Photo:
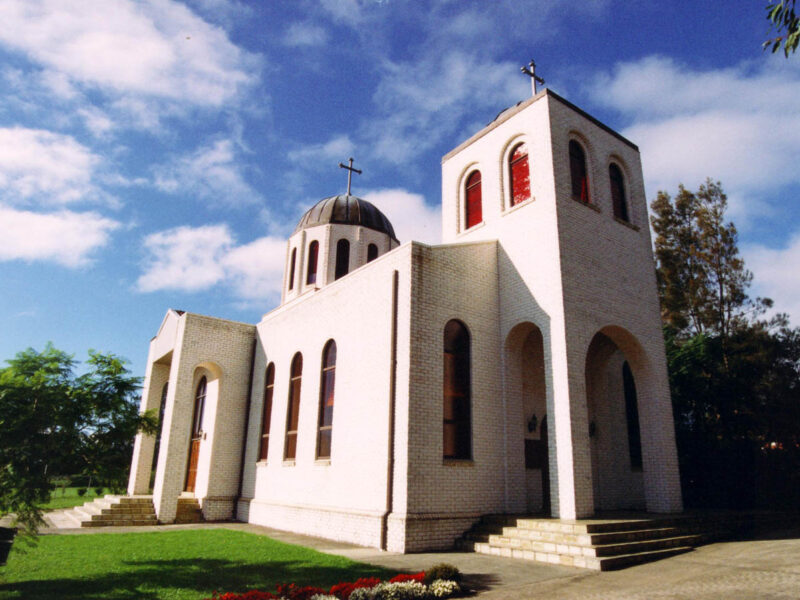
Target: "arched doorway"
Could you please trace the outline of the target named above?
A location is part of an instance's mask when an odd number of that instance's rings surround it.
[[[595,510],[645,509],[645,502],[638,404],[634,371],[628,361],[630,352],[636,352],[636,346],[627,344],[625,352],[612,337],[613,332],[598,332],[591,341],[587,353],[585,370],[590,446],[592,466],[592,481]]]
[[[511,443],[510,448],[521,448],[524,452],[521,463],[524,470],[524,508],[531,513],[550,513],[550,488],[549,451],[547,425],[547,388],[546,384],[543,337],[540,329],[531,323],[521,323],[512,329],[506,340],[506,385],[507,397],[512,406],[511,415],[517,414],[519,421],[510,427],[508,435],[521,435],[523,444]]]

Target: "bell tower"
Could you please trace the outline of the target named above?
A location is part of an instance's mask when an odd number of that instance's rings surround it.
[[[640,155],[636,145],[547,88],[500,113],[490,124],[444,156],[442,163],[443,243],[497,240],[501,339],[511,340],[511,331],[524,322],[539,332],[543,344],[550,496],[553,515],[575,519],[613,508],[637,508],[655,512],[674,512],[682,509],[672,413]],[[507,353],[503,361],[517,360]]]

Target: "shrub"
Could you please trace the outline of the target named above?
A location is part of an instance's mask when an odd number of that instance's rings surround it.
[[[288,584],[278,584],[276,587],[276,591],[277,595],[287,598],[289,600],[310,600],[311,597],[315,595],[324,595],[328,592],[325,590],[311,586],[300,587],[293,583]]]
[[[425,572],[425,583],[430,584],[436,580],[440,580],[460,582],[461,580],[461,574],[458,568],[450,564],[445,563],[441,563],[433,566]]]
[[[436,598],[447,598],[460,593],[461,589],[457,581],[437,579],[430,584],[429,589],[430,593]]]
[[[368,589],[374,587],[380,583],[380,579],[372,577],[374,578],[360,578],[354,582],[342,582],[331,587],[328,594],[335,596],[341,600],[349,600],[350,597],[354,590],[364,588]]]
[[[97,497],[101,497],[103,496],[104,488],[101,486],[94,488],[95,494]]]
[[[371,600],[422,600],[428,597],[428,592],[427,587],[423,584],[415,581],[407,581],[403,582],[391,583],[388,582],[382,583],[370,590],[372,594]]]
[[[86,494],[87,490],[87,488],[85,487],[81,487],[77,489],[77,492],[78,496],[82,497]]]
[[[316,594],[312,596],[309,600],[339,600],[337,596],[326,594]]]

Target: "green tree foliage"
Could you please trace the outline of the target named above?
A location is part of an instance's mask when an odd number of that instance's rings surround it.
[[[662,191],[651,204],[658,278],[684,494],[687,505],[749,507],[757,504],[786,505],[800,500],[800,330],[789,328],[787,316],[781,314],[768,322],[758,319],[772,302],[760,299],[752,300],[746,295],[752,278],[739,255],[735,225],[724,220],[727,201],[720,184],[708,181],[693,193],[681,186],[674,199]]]
[[[25,528],[34,531],[41,522],[40,505],[49,501],[53,478],[58,475],[79,473],[92,476],[97,483],[117,489],[123,485],[135,434],[141,429],[152,433],[155,427],[153,415],[139,415],[137,394],[139,379],[131,376],[123,361],[113,355],[90,351],[86,372],[80,375],[74,373],[76,363],[71,356],[49,345],[41,353],[31,349],[18,353],[0,373],[0,515],[14,513]]]
[[[771,2],[767,5],[768,19],[772,26],[779,35],[764,42],[763,48],[771,48],[772,53],[776,52],[782,47],[786,57],[795,52],[800,44],[800,19],[795,11],[796,0],[781,0]]]

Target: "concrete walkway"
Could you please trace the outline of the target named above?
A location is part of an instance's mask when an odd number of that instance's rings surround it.
[[[441,562],[454,563],[464,574],[468,585],[480,599],[505,600],[529,599],[566,600],[726,600],[733,599],[798,600],[800,596],[800,528],[764,535],[757,540],[719,543],[702,546],[689,553],[616,572],[600,572],[462,552],[398,554],[290,533],[243,523],[202,524],[68,529],[47,528],[40,532],[45,535],[79,534],[84,535],[125,532],[165,531],[195,528],[224,528],[257,534],[400,571],[417,572]]]

